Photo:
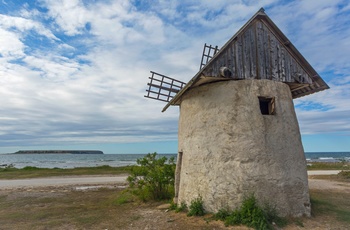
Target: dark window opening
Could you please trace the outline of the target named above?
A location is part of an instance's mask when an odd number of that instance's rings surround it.
[[[259,98],[259,102],[261,114],[266,115],[271,115],[275,114],[275,98],[261,97],[257,97]]]

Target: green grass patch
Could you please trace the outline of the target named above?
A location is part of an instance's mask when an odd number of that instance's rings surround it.
[[[311,162],[307,164],[307,169],[310,170],[350,170],[350,162],[345,162],[346,161],[342,162]]]
[[[113,198],[112,203],[116,205],[121,205],[133,202],[135,199],[133,195],[130,191],[126,190],[124,190],[121,194],[116,197]]]
[[[334,191],[311,190],[310,190],[312,213],[312,215],[316,217],[325,215],[326,216],[330,215],[335,217],[339,220],[350,224],[350,200],[348,194]]]
[[[129,174],[132,167],[136,167],[134,166],[113,167],[106,165],[103,166],[89,167],[81,167],[69,169],[52,168],[40,168],[29,166],[19,169],[11,167],[4,168],[0,168],[0,179],[15,179],[36,178],[40,177],[61,176],[85,175],[108,175]]]
[[[187,214],[187,216],[203,216],[205,214],[203,204],[203,200],[201,196],[198,197],[191,201],[189,208],[189,210]]]
[[[68,229],[124,229],[130,226],[130,214],[134,213],[135,204],[131,202],[120,205],[116,205],[115,201],[126,199],[125,194],[121,190],[101,189],[94,191],[71,191],[67,193],[63,193],[58,190],[52,193],[50,191],[42,192],[37,191],[32,193],[17,193],[19,196],[14,199],[12,194],[1,196],[0,203],[0,215],[1,229],[44,229],[48,228],[53,229],[63,228]]]
[[[342,171],[338,173],[338,176],[343,179],[349,180],[350,178],[350,171]]]
[[[278,216],[275,210],[269,206],[263,208],[258,205],[255,197],[252,195],[244,199],[240,208],[233,211],[230,211],[226,209],[222,209],[214,215],[215,220],[223,220],[226,226],[233,225],[231,226],[238,225],[245,225],[252,228],[261,230],[266,229],[273,229],[272,222],[276,223],[278,227],[283,227],[287,224],[287,220]]]

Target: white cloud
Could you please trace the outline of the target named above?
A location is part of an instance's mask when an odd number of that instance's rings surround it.
[[[67,35],[74,35],[81,34],[84,29],[86,24],[90,20],[86,16],[86,12],[85,8],[83,4],[80,0],[42,0],[44,6],[48,8],[48,16],[49,16],[55,19],[55,21],[60,27]]]
[[[33,20],[20,17],[15,17],[11,16],[3,15],[0,14],[0,26],[1,26],[6,29],[11,30],[15,29],[16,30],[23,33],[25,33],[21,36],[24,37],[26,32],[30,30],[34,30],[35,31],[39,34],[44,36],[50,39],[57,40],[59,39],[51,32],[51,31],[47,29],[39,22],[33,21]]]
[[[24,46],[23,44],[16,33],[5,30],[1,28],[0,29],[0,36],[2,45],[0,47],[0,53],[2,56],[10,59],[15,58],[19,58],[24,56],[24,51],[23,53]]]

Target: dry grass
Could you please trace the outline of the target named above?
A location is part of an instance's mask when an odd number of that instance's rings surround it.
[[[65,190],[55,188],[51,190],[18,191],[15,193],[3,194],[0,198],[0,215],[1,229],[91,229],[91,226],[95,226],[98,229],[120,229],[124,228],[137,218],[137,215],[133,215],[133,211],[138,203],[118,202],[122,194],[121,189],[100,189],[93,191],[83,191]]]
[[[309,170],[350,170],[350,162],[349,162],[343,161],[345,162],[312,162],[308,163],[307,168]]]
[[[26,167],[22,169],[19,169],[11,167],[4,168],[0,168],[0,179],[16,179],[35,178],[39,177],[60,176],[85,175],[118,175],[128,173],[130,172],[132,166],[118,167],[113,167],[106,165],[102,166],[92,167],[81,167],[70,169],[66,169],[54,168],[50,169],[48,168]]]
[[[163,209],[156,208],[162,203],[156,202],[152,202],[144,203],[137,200],[131,195],[124,190],[115,188],[111,189],[106,188],[95,190],[76,191],[72,188],[55,187],[47,188],[43,189],[18,190],[0,190],[0,230],[33,229],[54,229],[58,230],[75,229],[174,229],[180,230],[185,229],[231,229],[224,227],[223,223],[217,222],[208,223],[202,218],[188,218],[184,213],[167,212]]]

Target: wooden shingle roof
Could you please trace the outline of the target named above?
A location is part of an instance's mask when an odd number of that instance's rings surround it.
[[[262,7],[214,56],[175,96],[164,108],[163,112],[171,105],[179,105],[183,94],[188,90],[195,87],[212,82],[227,80],[260,79],[266,79],[284,82],[289,85],[293,98],[297,98],[324,90],[330,88],[288,39],[266,14]]]

